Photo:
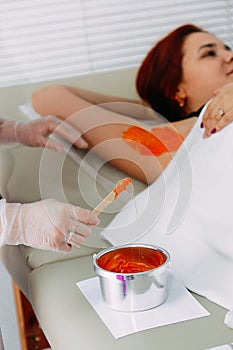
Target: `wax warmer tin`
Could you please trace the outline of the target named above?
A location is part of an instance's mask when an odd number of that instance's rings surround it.
[[[169,271],[170,255],[166,250],[158,246],[142,244],[132,244],[108,248],[94,255],[93,259],[94,269],[99,277],[101,292],[104,300],[109,307],[116,310],[130,312],[147,310],[156,307],[166,301],[170,288],[170,275]],[[123,260],[133,261],[134,263],[155,265],[157,256],[162,256],[162,263],[158,266],[142,272],[113,272],[108,270],[108,266]]]

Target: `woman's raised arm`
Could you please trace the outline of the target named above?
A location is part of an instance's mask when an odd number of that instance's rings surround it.
[[[80,130],[84,139],[88,142],[89,148],[118,168],[132,176],[137,178],[145,182],[151,183],[156,180],[170,161],[189,131],[194,122],[189,120],[172,124],[165,123],[161,119],[161,125],[158,125],[158,120],[148,126],[141,121],[127,115],[132,109],[142,115],[145,108],[137,104],[133,104],[130,100],[124,99],[119,102],[112,101],[110,96],[108,102],[109,103],[95,104],[81,97],[71,88],[63,86],[55,86],[51,87],[47,87],[35,93],[32,98],[34,108],[43,116],[51,114],[69,122],[76,128]],[[95,103],[100,102],[100,98],[97,93]],[[94,96],[90,93],[89,100]],[[121,113],[115,111],[116,109],[121,110]],[[125,115],[122,113],[126,111]]]

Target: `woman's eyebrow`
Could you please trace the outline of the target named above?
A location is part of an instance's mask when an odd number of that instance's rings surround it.
[[[204,49],[209,48],[216,48],[217,46],[217,44],[215,43],[207,43],[209,44],[205,44],[199,47],[198,52],[199,52]],[[224,48],[227,50],[231,51],[231,49],[228,45],[224,44]]]
[[[214,43],[207,43],[209,44],[205,44],[199,47],[198,51],[199,53],[202,49],[209,48],[216,48],[217,45]]]

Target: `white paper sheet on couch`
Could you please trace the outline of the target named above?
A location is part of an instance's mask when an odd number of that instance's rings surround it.
[[[141,312],[120,312],[110,309],[103,301],[100,291],[99,278],[97,277],[96,277],[76,283],[81,291],[104,322],[115,338],[122,337],[133,333],[152,328],[166,325],[196,318],[204,317],[209,315],[209,313],[185,288],[179,281],[174,278],[169,296],[166,302],[158,307],[153,309]]]
[[[160,178],[141,193],[121,212],[115,217],[111,223],[102,233],[102,237],[114,245],[119,245],[131,242],[140,242],[159,245],[170,251],[173,270],[189,289],[204,296],[228,309],[233,309],[233,189],[233,123],[207,139],[203,139],[203,131],[200,127],[203,111],[197,122],[176,155],[173,161],[169,164]]]

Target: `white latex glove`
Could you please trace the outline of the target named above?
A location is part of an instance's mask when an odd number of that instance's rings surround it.
[[[80,132],[76,129],[66,122],[59,119],[53,116],[50,116],[30,121],[21,121],[10,120],[2,118],[0,120],[0,144],[15,143],[20,143],[27,146],[34,147],[47,147],[51,149],[60,151],[63,149],[61,144],[57,141],[49,139],[49,135],[53,133],[57,134],[61,136],[79,148],[86,149],[88,145],[86,141],[82,138]]]
[[[5,244],[14,245],[22,244],[36,248],[50,250],[65,252],[69,252],[73,245],[79,247],[90,234],[92,225],[97,225],[100,221],[92,212],[72,205],[63,203],[56,200],[50,199],[33,203],[26,204],[12,203],[6,203],[5,199],[0,200],[0,246]]]

